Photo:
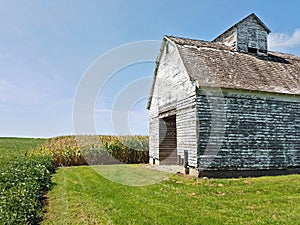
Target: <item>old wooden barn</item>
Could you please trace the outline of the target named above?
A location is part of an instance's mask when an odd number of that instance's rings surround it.
[[[252,14],[230,28],[211,42],[170,36],[165,36],[156,62],[152,85],[147,107],[150,111],[150,151],[150,164],[156,164],[181,165],[198,172],[200,176],[221,177],[273,175],[300,172],[300,58],[289,54],[268,51],[267,41],[270,30],[255,14]]]

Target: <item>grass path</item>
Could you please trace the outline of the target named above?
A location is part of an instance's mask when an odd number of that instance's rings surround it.
[[[216,179],[206,180],[173,176],[167,181],[151,185],[135,187],[113,182],[100,175],[91,167],[84,166],[80,167],[59,168],[53,178],[55,184],[49,194],[49,203],[43,224],[300,224],[300,175],[274,177],[266,177],[247,179]],[[124,168],[118,167],[123,172],[118,175],[124,174]],[[140,168],[136,167],[137,174]]]

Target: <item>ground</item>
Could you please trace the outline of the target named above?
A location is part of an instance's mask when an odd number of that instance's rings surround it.
[[[123,183],[127,179],[131,179],[145,173],[145,167],[135,166],[118,165],[111,168],[98,166],[94,167],[83,166],[79,167],[59,168],[53,178],[55,184],[49,194],[49,202],[44,224],[176,224],[300,224],[300,176],[296,175],[272,177],[230,179],[215,179],[205,180],[189,176],[169,174],[165,173],[157,180],[161,179],[159,183],[142,186],[130,186]],[[107,175],[109,171],[120,176],[117,181],[112,181]],[[158,176],[148,172],[147,178]],[[137,176],[132,174],[135,169]]]
[[[271,177],[228,179],[201,179],[194,177],[163,172],[151,169],[144,165],[128,165],[63,167],[58,168],[52,179],[53,184],[47,195],[47,202],[43,224],[147,224],[284,224],[300,224],[300,175],[295,175]],[[0,159],[1,165],[17,157],[24,155],[27,150],[35,147],[45,141],[38,139],[0,139]]]

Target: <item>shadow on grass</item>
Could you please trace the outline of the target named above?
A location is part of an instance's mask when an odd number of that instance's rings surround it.
[[[49,204],[49,200],[48,193],[54,189],[57,185],[57,183],[52,181],[51,182],[48,190],[44,191],[44,192],[41,197],[41,200],[43,208],[43,213],[46,213],[47,211],[46,209]],[[51,181],[52,179],[52,175],[56,173],[56,170],[51,176]],[[43,220],[42,218],[40,222]]]
[[[141,164],[116,164],[112,165],[107,165],[91,166],[95,171],[105,178],[111,181],[125,185],[132,186],[142,186],[155,184],[167,179],[173,175],[173,173],[159,171],[146,168]]]

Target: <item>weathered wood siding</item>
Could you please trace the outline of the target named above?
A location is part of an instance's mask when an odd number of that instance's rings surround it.
[[[150,114],[149,125],[149,150],[150,164],[154,164],[153,160],[159,159],[159,118],[157,117],[151,117],[151,115]]]
[[[159,143],[162,139],[159,135],[159,119],[176,114],[177,140],[177,153],[183,158],[184,149],[189,151],[189,159],[192,165],[196,167],[197,163],[197,149],[196,108],[195,109],[196,98],[195,85],[191,82],[189,77],[182,62],[178,51],[175,45],[171,42],[167,41],[164,49],[162,55],[156,76],[150,109],[149,140],[149,147],[150,163],[152,163],[154,159],[159,160]]]
[[[177,108],[177,144],[178,154],[183,160],[184,156],[184,151],[188,151],[188,165],[192,167],[197,167],[197,127],[196,102],[196,95],[193,95],[178,101]]]
[[[249,52],[249,48],[257,49],[258,53],[263,54],[267,54],[268,48],[267,40],[268,32],[257,20],[252,17],[250,17],[245,20],[237,25],[236,27],[220,36],[215,41],[226,45],[230,47],[234,47],[237,51],[244,52]]]
[[[243,52],[248,52],[248,47],[252,48],[259,49],[258,50],[267,52],[268,48],[267,41],[267,37],[268,35],[266,30],[254,19],[250,17],[239,25],[237,28],[237,50]]]
[[[232,29],[230,32],[228,32],[222,36],[218,39],[216,41],[226,45],[230,47],[233,47],[235,50],[237,46],[237,28]]]
[[[224,130],[224,137],[216,132],[211,132],[212,128],[212,110],[208,102],[221,97],[214,94],[215,90],[212,89],[208,90],[198,90],[197,95],[197,113],[199,118],[198,127],[198,157],[200,169],[213,170],[219,169],[224,170],[269,169],[283,169],[296,167],[300,167],[300,96],[282,95],[231,90],[223,90],[223,101],[225,105],[226,118],[225,123],[222,122],[214,124],[219,129],[221,134]],[[218,141],[222,142],[220,149],[216,149],[216,155],[212,161],[206,159],[204,155],[207,147],[209,138],[211,142]]]

